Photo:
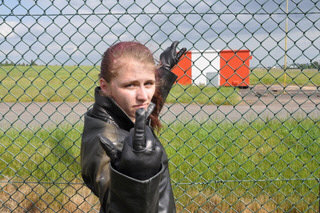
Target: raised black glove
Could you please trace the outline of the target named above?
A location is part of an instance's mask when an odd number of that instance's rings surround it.
[[[162,54],[161,52],[160,58],[160,62],[162,67],[168,70],[171,70],[178,62],[181,56],[186,52],[186,48],[182,48],[179,52],[177,52],[176,47],[177,47],[179,43],[178,41],[174,41],[171,45],[171,46],[166,49]]]
[[[131,129],[128,137],[126,137],[123,143],[123,147],[122,152],[118,151],[111,141],[104,137],[100,137],[100,141],[102,146],[111,160],[112,167],[118,171],[128,176],[141,180],[145,180],[150,178],[159,172],[161,168],[161,162],[162,150],[157,141],[151,129],[146,124],[146,113],[144,109],[138,109],[136,112],[136,118],[135,127]]]

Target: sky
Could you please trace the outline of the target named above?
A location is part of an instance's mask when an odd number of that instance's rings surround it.
[[[183,1],[173,0],[155,0],[150,2],[143,0],[89,0],[85,1],[73,0],[43,0],[39,1],[23,0],[0,0],[0,62],[11,61],[15,63],[29,63],[34,60],[39,64],[96,65],[100,65],[102,53],[111,45],[119,41],[130,40],[135,40],[145,44],[155,53],[155,59],[159,58],[160,53],[175,40],[180,41],[179,47],[185,47],[189,50],[212,51],[218,51],[228,49],[249,49],[252,56],[251,67],[261,66],[268,67],[284,65],[285,45],[285,38],[287,34],[287,53],[288,65],[294,63],[310,63],[310,61],[320,61],[320,2],[316,0],[288,0],[288,16],[286,12],[286,1],[282,0],[230,1],[232,0],[211,1],[187,0]],[[288,32],[285,31],[286,18],[288,18]]]

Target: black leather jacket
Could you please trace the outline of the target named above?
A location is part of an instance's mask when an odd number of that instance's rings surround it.
[[[99,199],[101,204],[101,208],[100,212],[137,212],[141,213],[146,212],[176,212],[168,168],[168,159],[163,147],[162,166],[161,171],[153,177],[147,180],[141,181],[122,174],[111,167],[110,159],[106,154],[99,142],[101,136],[106,137],[113,142],[116,147],[121,151],[124,138],[129,134],[129,130],[134,127],[134,124],[129,118],[123,110],[110,98],[100,95],[100,87],[95,88],[95,102],[93,106],[85,115],[84,128],[82,137],[81,152],[81,160],[82,176],[85,183]],[[167,96],[176,78],[174,74],[165,70],[160,70],[161,86],[161,93],[164,101]],[[153,108],[151,104],[148,111],[149,116]]]

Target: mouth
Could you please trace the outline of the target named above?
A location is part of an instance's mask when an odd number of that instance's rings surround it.
[[[146,104],[140,104],[132,106],[136,109],[142,108],[146,109],[147,108],[149,104],[145,103]]]

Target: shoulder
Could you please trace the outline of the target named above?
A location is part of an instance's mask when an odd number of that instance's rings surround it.
[[[84,125],[82,137],[82,142],[85,143],[89,141],[95,141],[99,140],[100,137],[105,137],[109,139],[111,141],[118,147],[122,147],[122,142],[124,138],[128,136],[129,132],[120,128],[119,127],[113,120],[114,119],[110,119],[102,120],[102,119],[91,116],[90,111],[84,115]]]

